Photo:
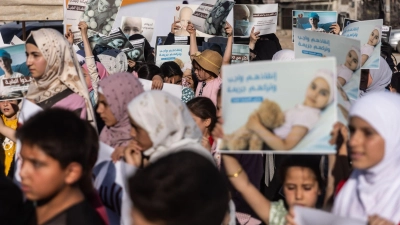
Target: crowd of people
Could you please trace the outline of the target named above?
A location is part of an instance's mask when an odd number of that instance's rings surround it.
[[[340,217],[359,220],[370,225],[400,225],[400,179],[396,177],[400,171],[400,118],[400,74],[381,57],[379,69],[363,70],[360,85],[360,98],[352,103],[347,126],[339,122],[332,128],[330,144],[336,145],[337,155],[301,155],[221,154],[217,148],[217,139],[224,137],[222,113],[222,66],[230,64],[234,39],[232,26],[227,22],[224,26],[226,47],[224,51],[216,47],[199,52],[198,48],[206,39],[196,37],[196,30],[189,20],[183,32],[175,20],[165,44],[173,44],[176,30],[189,36],[191,64],[178,60],[166,62],[159,67],[154,62],[154,50],[146,39],[143,62],[130,61],[124,53],[116,49],[98,48],[89,44],[88,25],[84,22],[78,23],[85,49],[76,52],[73,47],[74,36],[70,30],[64,35],[53,29],[42,29],[32,32],[26,40],[26,64],[34,80],[24,99],[43,109],[22,124],[17,122],[21,109],[21,100],[0,101],[0,132],[3,142],[0,160],[0,203],[0,224],[38,224],[42,225],[85,224],[111,224],[107,209],[110,200],[95,187],[93,170],[99,155],[100,141],[114,149],[108,161],[122,162],[125,168],[135,171],[127,180],[126,191],[132,204],[131,218],[134,225],[216,225],[297,224],[294,206],[322,209]],[[293,50],[282,49],[276,34],[260,35],[252,29],[249,40],[250,61],[275,60],[286,61],[295,59]],[[12,70],[10,54],[0,49],[0,66],[5,72],[5,78],[23,76]],[[162,90],[164,83],[182,86],[182,99],[178,98]],[[139,78],[152,81],[152,90],[145,92]],[[141,34],[130,34],[129,40],[144,38]],[[260,137],[266,144],[269,137]],[[19,177],[18,186],[12,181]],[[17,142],[20,149],[17,153]]]

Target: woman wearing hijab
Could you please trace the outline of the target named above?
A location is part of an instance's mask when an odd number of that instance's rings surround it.
[[[295,54],[293,50],[287,49],[282,49],[284,50],[280,50],[275,53],[272,58],[272,61],[290,61],[295,59]]]
[[[129,142],[132,138],[130,136],[130,131],[131,127],[129,122],[129,118],[127,108],[128,103],[133,99],[144,91],[142,86],[138,79],[128,72],[121,73],[117,73],[104,79],[99,82],[99,87],[98,91],[99,95],[99,99],[97,111],[100,115],[106,125],[100,133],[100,140],[114,148],[121,146],[127,146]]]
[[[254,32],[254,26],[251,31],[250,38],[249,46],[250,50],[250,57],[251,61],[267,60],[271,60],[276,52],[282,50],[279,40],[275,34],[269,34],[260,36],[260,31]]]
[[[364,97],[367,93],[385,91],[389,91],[389,86],[391,81],[392,75],[392,71],[386,61],[381,56],[380,61],[380,65],[379,69],[371,69],[369,70],[369,74],[364,75],[368,77],[363,77],[363,71],[366,72],[366,70],[362,71],[360,86],[360,97]]]
[[[202,134],[197,126],[185,104],[179,99],[163,91],[149,91],[143,93],[131,101],[128,105],[128,109],[131,125],[131,136],[138,142],[134,145],[127,149],[128,154],[135,150],[135,152],[141,151],[146,158],[149,158],[149,162],[153,162],[158,159],[172,152],[176,152],[187,149],[191,149],[196,152],[213,161],[211,154],[201,144]]]

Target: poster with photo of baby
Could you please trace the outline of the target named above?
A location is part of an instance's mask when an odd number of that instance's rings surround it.
[[[223,126],[225,138],[219,141],[219,149],[225,153],[257,153],[261,150],[265,153],[281,153],[328,154],[335,153],[335,148],[329,144],[331,130],[337,119],[336,59],[331,57],[311,59],[298,59],[291,61],[277,61],[257,62],[249,64],[239,64],[222,66],[223,80],[222,90]]]
[[[186,30],[189,21],[192,21],[192,16],[193,14],[199,6],[199,5],[180,4],[176,6],[176,11],[175,18],[174,16],[175,21],[181,21],[177,24],[180,28],[175,31],[175,36],[190,36],[190,35]],[[196,30],[196,36],[199,37],[211,37],[214,35],[211,35],[201,32],[198,30]]]
[[[212,35],[219,36],[227,36],[225,32],[225,28],[226,20],[234,5],[236,1],[232,0],[205,0],[196,10],[193,14],[191,22],[193,23],[195,29],[201,32]]]
[[[231,64],[245,63],[249,63],[250,56],[250,52],[249,47],[248,45],[237,44],[233,44],[232,49]]]
[[[79,20],[80,21],[85,21],[90,29],[97,32],[107,35],[111,32],[114,23],[121,4],[123,0],[87,0],[87,4],[84,12]],[[78,24],[68,23],[74,25]]]
[[[309,11],[297,10],[293,10],[292,13],[292,27],[310,31],[326,33],[331,33],[331,28],[330,28],[333,24],[337,23],[337,19],[338,15],[336,11]],[[294,35],[292,40],[293,42],[294,40]]]
[[[129,37],[135,34],[143,35],[149,43],[152,40],[155,27],[155,22],[153,19],[147,18],[135,17],[131,17],[123,16],[121,20],[121,25],[120,27],[122,31],[126,36],[129,40]]]
[[[360,48],[361,56],[361,69],[379,69],[380,63],[380,57],[381,43],[383,20],[379,19],[375,20],[362,21],[351,23],[344,28],[342,35],[343,36],[356,39],[361,41],[361,50]]]
[[[234,21],[233,24],[234,32],[234,36],[239,37],[249,37],[252,29],[254,26],[254,32],[260,32],[260,35],[268,34],[276,32],[278,13],[278,4],[262,4],[258,5],[254,4],[235,4],[233,10]]]
[[[337,75],[339,83],[342,85],[348,96],[349,96],[353,99],[357,99],[359,94],[359,88],[361,73],[361,57],[360,50],[361,44],[359,40],[337,35],[315,32],[309,32],[301,29],[293,28],[295,59],[306,58],[315,58],[333,56],[337,58]]]
[[[189,54],[190,50],[190,46],[188,45],[159,45],[161,46],[157,46],[156,53],[156,65],[159,66],[165,62],[172,61],[178,59],[182,61],[182,64],[189,63],[191,63],[190,55]]]

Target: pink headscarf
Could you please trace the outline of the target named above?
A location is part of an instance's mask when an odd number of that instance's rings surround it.
[[[105,67],[100,62],[96,62],[97,72],[98,72],[99,80],[101,80],[109,75]],[[88,88],[89,92],[93,90],[93,88],[91,82],[88,86]],[[87,71],[88,71],[88,67],[87,67],[86,63],[82,65],[83,68]]]
[[[112,147],[126,146],[129,142],[131,140],[130,133],[131,126],[129,122],[129,115],[127,110],[127,106],[129,102],[144,91],[142,86],[139,80],[130,73],[126,72],[117,73],[107,77],[99,82],[99,86],[102,90],[102,94],[104,95],[113,114],[117,121],[115,125],[111,127],[104,127],[100,135],[100,141],[104,142]]]

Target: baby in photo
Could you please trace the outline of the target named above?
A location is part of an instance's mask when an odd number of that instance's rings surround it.
[[[334,101],[334,95],[335,83],[333,74],[331,71],[323,70],[318,70],[307,89],[304,101],[292,108],[284,112],[284,121],[283,125],[273,129],[273,132],[268,129],[261,124],[259,116],[256,114],[252,114],[249,118],[246,127],[256,134],[273,150],[291,150],[296,146],[319,121],[321,111],[323,110]]]
[[[362,67],[369,58],[373,52],[375,48],[380,42],[381,33],[381,27],[379,26],[375,26],[370,35],[367,43],[362,46],[361,51],[361,65]]]
[[[348,53],[347,52],[345,63],[341,65],[338,65],[337,69],[338,79],[339,83],[343,86],[348,82],[355,71],[360,68],[360,51],[357,47],[352,47]]]

